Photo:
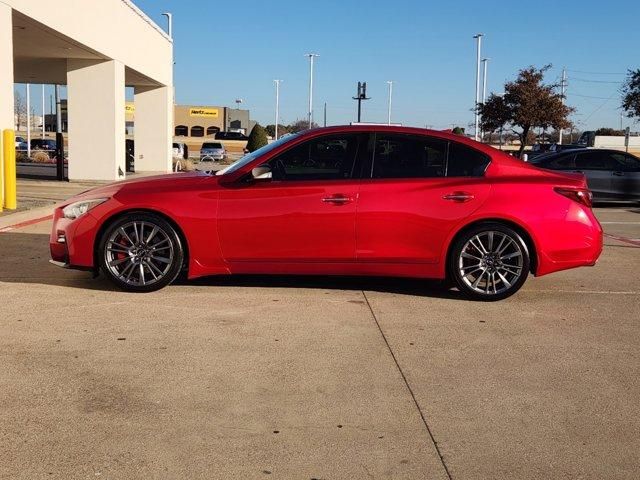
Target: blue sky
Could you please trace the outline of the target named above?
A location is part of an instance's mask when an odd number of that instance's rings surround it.
[[[370,100],[363,104],[363,121],[386,121],[387,80],[394,80],[393,121],[409,125],[449,128],[454,124],[466,126],[471,122],[475,83],[475,33],[484,32],[483,57],[489,57],[488,91],[501,92],[504,81],[514,77],[518,69],[531,65],[554,64],[547,79],[558,80],[563,66],[568,69],[568,103],[578,109],[573,119],[582,129],[603,126],[620,127],[619,84],[628,68],[640,68],[640,2],[627,0],[606,3],[589,0],[561,2],[544,0],[533,2],[462,1],[434,2],[408,0],[384,1],[329,0],[314,2],[296,0],[227,2],[192,0],[135,0],[136,4],[161,26],[165,26],[164,10],[174,14],[176,102],[183,104],[209,104],[233,106],[235,98],[242,97],[253,118],[264,124],[273,123],[275,97],[273,79],[281,78],[281,118],[284,124],[305,116],[307,107],[308,67],[307,52],[317,52],[314,85],[315,120],[322,121],[322,103],[327,102],[329,125],[353,122],[357,108],[353,99],[357,81],[367,81]]]

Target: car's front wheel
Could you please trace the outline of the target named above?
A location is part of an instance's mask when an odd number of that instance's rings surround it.
[[[119,218],[108,226],[102,235],[97,252],[102,272],[117,286],[127,291],[146,292],[157,290],[169,284],[179,275],[184,259],[184,251],[180,237],[171,224],[159,216],[147,213],[132,213]]]
[[[489,301],[503,299],[513,294],[521,288],[527,278],[530,267],[530,258],[527,246],[521,236],[514,229],[499,223],[488,223],[478,225],[464,232],[455,240],[449,260],[449,274],[459,289],[464,295],[473,299]]]

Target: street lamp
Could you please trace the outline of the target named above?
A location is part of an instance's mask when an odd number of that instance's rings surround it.
[[[274,79],[275,86],[276,90],[276,99],[275,120],[275,140],[279,139],[278,138],[278,134],[279,114],[279,95],[280,83],[283,81],[279,79]]]
[[[478,107],[480,100],[480,74],[481,52],[481,45],[483,34],[479,33],[472,37],[477,40],[477,54],[476,77],[475,104],[475,128],[474,137],[477,142],[479,139],[479,111]]]
[[[486,99],[487,83],[487,77],[488,63],[490,59],[491,58],[484,58],[485,59],[482,59],[483,68],[483,72],[482,93],[482,103],[484,104]]]
[[[388,125],[391,125],[391,113],[392,99],[393,81],[387,81],[388,87]]]
[[[309,95],[308,118],[308,124],[310,129],[312,127],[313,119],[313,74],[314,58],[320,55],[313,53],[309,53],[304,55],[309,58],[310,64],[309,89]]]
[[[167,18],[167,33],[170,38],[173,39],[172,32],[172,13],[166,12],[165,12],[161,14]]]
[[[487,74],[488,64],[489,58],[483,58],[482,61],[483,71],[482,92],[481,103],[484,105],[486,99],[487,81]],[[484,133],[481,128],[480,135],[482,139],[484,137]]]

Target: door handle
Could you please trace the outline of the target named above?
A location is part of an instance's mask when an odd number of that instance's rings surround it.
[[[452,192],[454,193],[447,194],[442,197],[443,199],[459,203],[467,202],[475,198],[473,194],[466,192]]]
[[[624,173],[620,171],[614,171],[613,170],[612,175],[617,176],[624,176]]]
[[[328,197],[322,198],[323,203],[330,203],[336,205],[344,205],[342,204],[350,203],[353,199],[343,194],[338,194]]]

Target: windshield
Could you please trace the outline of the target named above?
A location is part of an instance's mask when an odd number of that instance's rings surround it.
[[[223,149],[222,144],[218,143],[205,143],[202,145],[202,149]]]
[[[289,134],[282,137],[277,140],[266,145],[244,156],[232,164],[225,168],[216,172],[216,175],[222,175],[234,172],[261,156],[267,153],[283,144],[287,143],[297,137],[299,134]]]

